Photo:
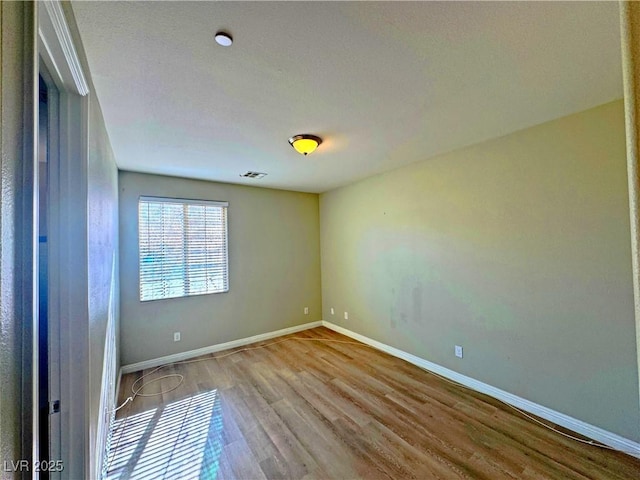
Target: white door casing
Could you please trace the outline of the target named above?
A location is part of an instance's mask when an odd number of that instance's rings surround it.
[[[60,3],[56,1],[36,2],[37,47],[36,56],[38,64],[43,65],[59,93],[57,97],[57,124],[52,132],[58,138],[50,146],[50,185],[49,278],[50,372],[52,381],[49,392],[60,400],[60,413],[52,416],[50,446],[51,460],[62,460],[64,467],[62,478],[89,478],[91,453],[87,434],[89,422],[89,406],[86,390],[88,382],[88,301],[87,210],[88,112],[88,84]],[[34,380],[38,378],[38,361],[34,358]],[[34,446],[38,443],[37,424],[34,430]],[[35,71],[34,85],[38,85],[39,71]],[[34,333],[34,343],[38,340],[37,324]],[[34,357],[37,353],[37,342],[34,347]],[[34,392],[34,403],[39,396]],[[39,135],[36,127],[35,138]]]

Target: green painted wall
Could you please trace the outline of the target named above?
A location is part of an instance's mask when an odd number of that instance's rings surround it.
[[[387,173],[320,195],[323,318],[329,321],[507,391],[638,442],[640,416],[633,302],[623,103],[618,101]],[[464,346],[464,360],[454,357],[454,344]]]
[[[29,191],[29,181],[24,179],[28,174],[23,158],[28,158],[29,152],[23,143],[24,124],[30,120],[30,104],[24,105],[25,93],[33,86],[29,76],[32,71],[24,68],[32,44],[25,46],[25,38],[33,34],[32,26],[27,21],[33,14],[33,5],[25,2],[0,2],[0,233],[0,376],[2,383],[0,390],[0,460],[31,459],[31,433],[30,422],[32,414],[30,390],[32,386],[32,377],[29,363],[22,361],[30,357],[31,313],[22,309],[28,300],[30,291],[23,279],[32,273],[31,250],[25,247],[26,227],[21,223],[25,206],[25,192]],[[15,478],[15,473],[0,471],[0,480]]]
[[[125,172],[120,172],[120,274],[121,296],[121,363],[125,365],[303,324],[321,319],[320,256],[319,235],[319,195]],[[139,301],[137,202],[140,195],[228,201],[229,261],[230,292],[226,293],[144,302]],[[174,331],[181,331],[181,342],[173,342]],[[303,314],[304,306],[309,307],[309,315]]]

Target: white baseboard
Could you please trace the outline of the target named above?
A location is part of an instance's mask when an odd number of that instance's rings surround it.
[[[250,344],[317,327],[323,326],[429,371],[437,374],[513,406],[540,417],[635,457],[640,458],[640,443],[631,440],[520,397],[411,354],[352,331],[338,325],[322,320],[283,329],[171,355],[123,366],[120,368],[116,390],[116,399],[119,393],[121,376],[125,374],[185,360],[199,356]]]
[[[182,361],[196,357],[224,350],[259,342],[317,327],[322,326],[323,321],[316,321],[292,327],[244,338],[180,353],[161,357],[123,366],[121,368],[121,374],[126,374],[163,365]]]
[[[117,406],[119,395],[120,390],[121,380],[123,374],[122,367],[120,367],[118,371],[115,393],[114,404]]]
[[[574,418],[507,392],[411,354],[369,338],[327,321],[322,321],[322,325],[330,329],[359,341],[391,355],[468,387],[478,392],[486,394],[503,402],[550,421],[606,445],[640,459],[640,444],[616,434]]]

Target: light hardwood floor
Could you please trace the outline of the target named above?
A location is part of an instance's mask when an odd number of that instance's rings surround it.
[[[207,356],[205,361],[168,366],[147,379],[171,373],[184,374],[184,383],[176,390],[155,397],[139,397],[118,412],[116,426],[112,434],[109,479],[152,478],[262,479],[266,478],[321,479],[383,478],[398,479],[640,479],[640,460],[624,454],[578,443],[536,424],[496,400],[445,381],[406,362],[373,349],[322,327],[258,344],[266,344],[288,338],[327,339],[354,343],[290,340],[216,359],[226,351]],[[131,384],[147,371],[129,374],[122,377],[120,401],[130,395]],[[174,377],[148,385],[144,392],[167,390],[177,383]]]

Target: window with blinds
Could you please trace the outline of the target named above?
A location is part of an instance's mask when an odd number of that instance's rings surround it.
[[[228,269],[227,216],[228,203],[220,202],[144,197],[139,198],[139,228],[140,301],[145,301],[214,293],[227,292],[229,288]]]

